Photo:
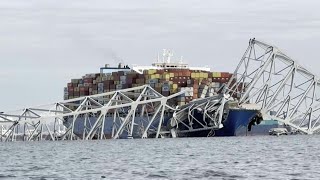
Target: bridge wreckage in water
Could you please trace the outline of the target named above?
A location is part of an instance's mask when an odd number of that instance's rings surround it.
[[[314,134],[319,132],[320,126],[319,122],[320,114],[320,93],[318,77],[298,64],[276,47],[251,38],[248,47],[229,82],[225,84],[220,94],[213,95],[209,97],[196,99],[184,105],[174,107],[171,102],[173,98],[183,95],[187,91],[182,91],[168,96],[164,96],[153,89],[150,85],[146,85],[72,99],[36,107],[31,107],[18,111],[0,114],[1,141],[68,140],[79,140],[133,138],[191,137],[202,136],[234,136],[243,126],[247,132],[255,125],[267,120],[273,120],[278,121],[296,131],[305,134]]]

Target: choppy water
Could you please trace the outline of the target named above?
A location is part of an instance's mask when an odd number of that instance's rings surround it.
[[[87,141],[41,142],[28,142],[0,143],[0,179],[107,179],[320,179],[319,171],[320,165],[319,156],[320,136],[293,136],[273,137],[265,136],[263,137],[245,137],[211,138],[169,139],[127,140]]]

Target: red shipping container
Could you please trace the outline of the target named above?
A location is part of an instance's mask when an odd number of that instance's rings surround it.
[[[84,78],[84,83],[93,83],[93,78]]]
[[[68,83],[68,87],[73,87],[73,83]]]
[[[105,90],[108,89],[110,89],[110,84],[104,84],[104,86],[103,86]]]
[[[164,72],[164,70],[156,70],[156,73],[159,74],[163,74]]]
[[[194,90],[194,91],[199,89],[199,85],[196,84],[193,86]]]
[[[72,91],[68,91],[68,95],[70,96],[74,96],[74,92]]]
[[[126,84],[133,84],[133,80],[132,79],[128,79],[127,77],[126,82]]]
[[[231,76],[230,75],[228,72],[221,72],[221,77],[227,78]]]
[[[120,76],[113,76],[115,82],[116,81],[120,81]]]
[[[116,89],[116,86],[114,84],[110,84],[110,89],[113,89],[111,90]]]
[[[80,92],[89,91],[89,87],[80,87]]]
[[[114,81],[112,80],[106,80],[102,82],[105,84],[103,85],[107,85],[114,84]]]

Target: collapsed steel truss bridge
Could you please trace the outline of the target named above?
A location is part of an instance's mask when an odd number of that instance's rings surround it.
[[[178,112],[178,114],[183,114],[175,107],[171,107],[168,102],[176,97],[186,93],[187,92],[179,92],[170,96],[165,97],[148,85],[131,88],[101,94],[78,98],[41,106],[28,108],[18,111],[0,114],[2,126],[0,137],[2,141],[15,141],[56,140],[80,140],[130,138],[145,138],[152,137],[157,138],[172,135],[170,129],[166,128],[166,122],[173,120],[168,114]],[[200,107],[218,100],[210,98],[199,104],[196,102],[191,104],[196,104]],[[203,129],[216,129],[219,123],[219,119],[218,122],[214,122],[214,126],[203,125]],[[10,124],[7,129],[2,128],[7,124]],[[195,118],[188,119],[190,124]],[[210,116],[207,112],[206,117]],[[106,123],[109,128],[106,129]]]
[[[320,131],[320,83],[319,78],[282,52],[277,47],[250,38],[249,45],[229,82],[225,86],[222,94],[195,100],[186,105],[179,107],[171,107],[169,102],[174,98],[186,92],[181,92],[165,97],[147,85],[73,99],[36,107],[32,107],[17,111],[5,113],[0,113],[0,140],[2,141],[67,140],[115,139],[122,138],[176,137],[176,133],[191,132],[210,129],[215,130],[223,127],[222,121],[226,113],[225,109],[227,102],[235,97],[239,108],[246,108],[248,104],[254,104],[261,112],[263,119],[273,119],[290,126],[294,129],[307,134],[314,134]],[[202,111],[203,119],[209,119],[209,123],[202,123],[192,115],[196,111]],[[176,126],[183,126],[185,130],[178,132]],[[195,122],[201,127],[194,128]],[[109,124],[109,129],[104,128]]]
[[[237,96],[239,101],[240,106],[248,103],[255,104],[259,106],[264,119],[271,119],[279,121],[301,132],[308,134],[313,134],[318,132],[320,128],[320,82],[317,76],[303,67],[296,61],[292,59],[276,47],[254,39],[250,39],[248,47],[227,86],[224,93],[229,94],[232,96]]]

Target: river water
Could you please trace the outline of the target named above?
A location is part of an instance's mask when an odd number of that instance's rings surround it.
[[[320,140],[319,136],[297,136],[283,136],[279,137],[267,136],[245,137],[203,138],[167,139],[123,140],[88,141],[33,142],[0,143],[0,179],[320,179],[320,173],[319,148]]]

